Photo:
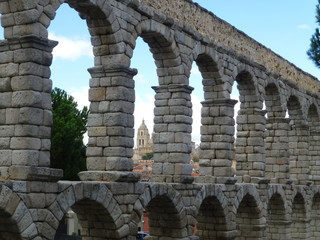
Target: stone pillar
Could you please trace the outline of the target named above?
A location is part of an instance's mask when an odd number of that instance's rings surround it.
[[[232,166],[234,158],[234,135],[235,131],[234,112],[234,106],[237,102],[236,100],[226,99],[219,99],[215,100],[209,100],[202,102],[201,124],[202,122],[201,131],[200,158],[199,164],[200,166],[200,177],[198,177],[197,182],[214,182],[213,177],[233,177],[235,173],[235,169]]]
[[[265,173],[265,157],[264,136],[266,125],[266,119],[265,117],[266,111],[258,109],[243,109],[238,112],[237,121],[237,128],[236,151],[236,164],[237,176],[243,176],[243,179],[245,182],[250,181],[250,177],[264,177]]]
[[[61,178],[63,173],[62,170],[54,169],[50,169],[51,127],[52,122],[51,101],[51,97],[52,83],[50,79],[50,67],[52,60],[52,49],[56,46],[57,42],[32,36],[1,41],[0,46],[0,149],[0,179],[30,180],[55,181]]]
[[[153,140],[154,162],[151,181],[158,182],[191,183],[193,181],[192,172],[192,166],[190,163],[191,144],[192,120],[192,112],[191,93],[193,89],[192,87],[185,85],[173,84],[173,85],[153,87],[156,93],[155,97],[154,124],[154,135]]]
[[[223,235],[222,234],[221,239],[232,240],[238,239],[237,238],[239,229],[237,229],[237,226],[235,212],[230,213],[232,214],[228,214],[224,217],[226,217],[226,228],[227,228]],[[225,178],[225,181],[220,183],[223,184],[223,194],[225,194],[228,199],[233,199],[237,190],[239,187],[239,185],[236,185],[236,178]],[[234,202],[228,202],[228,207],[234,208]]]
[[[310,170],[309,165],[310,165],[309,158],[309,148],[308,150],[309,142],[309,127],[305,123],[296,121],[295,120],[291,126],[291,129],[289,133],[289,140],[290,162],[290,178],[297,184],[305,184],[309,179]]]
[[[320,131],[319,126],[310,126],[309,147],[310,173],[309,180],[313,181],[315,185],[319,185],[320,183]]]
[[[285,184],[289,177],[289,145],[288,141],[289,119],[283,118],[272,117],[267,119],[267,127],[265,140],[266,156],[266,170],[265,177],[270,179],[272,183],[280,183]]]
[[[91,75],[89,95],[90,105],[90,113],[88,119],[88,130],[89,140],[87,150],[87,167],[88,171],[80,172],[79,176],[81,180],[92,181],[139,181],[139,175],[132,172],[133,166],[132,155],[133,157],[134,135],[134,115],[133,117],[135,97],[133,76],[137,73],[136,69],[125,68],[111,69],[101,66],[89,69]]]

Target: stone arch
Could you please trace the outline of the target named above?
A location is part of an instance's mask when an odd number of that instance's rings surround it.
[[[29,210],[19,196],[15,193],[9,188],[4,185],[0,185],[0,190],[0,239],[5,240],[18,239],[16,240],[29,239],[33,239],[38,235],[38,231],[33,219]]]
[[[202,83],[204,95],[204,100],[209,100],[224,99],[229,98],[231,89],[231,84],[224,86],[226,83],[222,72],[222,68],[219,63],[219,57],[217,53],[212,49],[204,45],[198,52],[194,54],[194,60],[198,67],[202,77]]]
[[[188,84],[188,79],[185,72],[178,47],[174,37],[174,33],[169,27],[162,24],[151,19],[140,21],[135,27],[135,31],[133,34],[134,38],[141,37],[148,45],[155,61],[160,86],[164,85],[175,84]]]
[[[237,122],[236,156],[236,165],[237,175],[242,176],[259,177],[263,177],[265,173],[265,156],[264,135],[266,122],[265,113],[262,109],[262,99],[258,93],[257,83],[255,78],[249,67],[239,72],[236,78],[238,85],[240,104],[240,110],[238,111]]]
[[[56,233],[58,227],[58,223],[62,220],[65,214],[71,209],[77,214],[82,230],[81,235],[85,237],[95,237],[101,239],[115,240],[120,239],[129,235],[129,226],[124,223],[121,209],[107,185],[103,183],[79,182],[81,183],[75,183],[67,187],[59,194],[54,202],[48,208],[50,212],[47,219],[50,231],[44,231],[51,234],[48,239],[53,239]]]
[[[258,96],[259,96],[258,91],[256,85],[256,81],[255,76],[251,69],[248,67],[243,66],[238,69],[238,73],[235,79],[239,93],[239,99],[241,104],[240,106],[240,110],[244,110],[250,108],[262,108],[262,106],[259,106],[259,101],[261,101]]]
[[[309,149],[308,147],[310,166],[310,174],[309,179],[313,181],[314,181],[315,185],[320,183],[320,165],[319,167],[317,163],[319,160],[319,152],[318,147],[320,143],[319,137],[320,135],[319,126],[319,112],[315,104],[314,103],[309,106],[307,116],[307,121],[309,129]]]
[[[237,199],[234,206],[236,210],[236,214],[235,218],[236,222],[236,226],[238,233],[235,239],[238,240],[250,239],[254,239],[258,240],[265,236],[265,223],[266,225],[265,219],[263,215],[263,204],[260,199],[259,195],[256,189],[252,185],[248,185],[242,187],[236,195],[235,199]]]
[[[267,221],[267,239],[273,240],[280,239],[290,239],[290,233],[288,230],[289,221],[288,210],[288,206],[283,188],[279,185],[275,185],[270,188],[268,192]]]
[[[280,89],[279,91],[279,86],[275,85],[277,84],[273,82],[271,83],[269,83],[265,88],[265,101],[267,113],[267,117],[269,118],[276,117],[281,117],[281,118],[285,117],[285,109],[283,109],[283,105],[280,94],[281,94]]]
[[[230,230],[229,223],[231,219],[227,219],[228,217],[228,200],[223,193],[223,189],[217,186],[211,186],[204,186],[201,190],[197,195],[195,199],[195,203],[197,211],[197,214],[195,215],[197,222],[195,235],[199,237],[199,239],[221,239],[225,237],[228,230]]]
[[[232,167],[232,163],[234,159],[234,140],[235,124],[233,116],[234,116],[234,106],[237,101],[230,99],[231,85],[223,75],[223,68],[220,66],[217,53],[213,50],[207,47],[202,47],[204,48],[195,55],[195,61],[203,78],[202,82],[204,94],[204,101],[202,102],[201,119],[201,132],[200,157],[200,176],[206,176],[209,180],[209,176],[226,177],[234,176],[234,170]],[[224,164],[220,163],[224,160]]]
[[[289,143],[290,165],[290,178],[294,180],[296,183],[300,183],[304,184],[308,180],[310,171],[309,166],[308,148],[309,132],[309,128],[305,121],[302,109],[301,99],[295,95],[291,94],[287,101],[287,105],[289,117],[289,130],[288,134],[289,138]]]
[[[292,220],[291,227],[291,239],[307,239],[308,234],[307,229],[308,221],[307,221],[306,200],[306,195],[304,191],[300,190],[301,191],[297,191],[292,200],[292,217],[291,222]]]
[[[311,218],[310,229],[311,237],[310,239],[314,240],[319,239],[320,236],[319,229],[318,229],[320,225],[320,194],[319,189],[317,189],[318,191],[313,194],[312,200],[311,205],[312,203],[311,210]]]
[[[289,117],[291,121],[302,121],[303,119],[303,114],[301,102],[300,98],[296,95],[295,94],[291,94],[288,99],[287,102],[287,108]],[[293,122],[292,124],[294,124]]]
[[[129,32],[127,28],[129,24],[123,24],[131,21],[123,18],[128,17],[126,11],[120,11],[119,8],[127,8],[121,2],[116,7],[107,1],[73,0],[68,2],[71,8],[74,8],[86,22],[91,38],[91,43],[93,47],[94,63],[95,66],[88,70],[91,76],[89,93],[90,109],[87,126],[89,139],[87,155],[87,167],[88,171],[83,172],[79,175],[82,180],[104,180],[119,181],[119,179],[130,179],[137,182],[139,178],[138,174],[132,173],[133,165],[132,161],[134,141],[134,118],[133,114],[135,97],[133,76],[137,73],[136,69],[129,69],[132,50],[135,44],[135,40]],[[113,126],[113,131],[106,131],[107,127]],[[59,3],[53,9],[58,9]]]
[[[163,184],[157,184],[153,185],[146,185],[143,193],[138,199],[134,205],[133,212],[131,217],[131,221],[133,228],[131,228],[131,232],[135,232],[137,229],[137,225],[140,220],[144,210],[147,214],[149,223],[149,232],[152,237],[171,237],[173,236],[178,239],[189,236],[191,235],[193,230],[192,226],[188,226],[188,223],[186,214],[187,214],[183,206],[181,195],[171,186]]]
[[[272,182],[285,182],[289,177],[289,168],[288,135],[288,121],[285,117],[286,112],[283,106],[280,89],[274,82],[270,82],[265,88],[265,102],[267,114],[266,125],[265,141],[266,157],[266,177],[270,178]]]
[[[88,30],[91,36],[91,43],[93,47],[93,54],[95,58],[94,60],[95,66],[103,66],[109,69],[114,69],[124,67],[129,67],[131,55],[126,52],[126,45],[133,47],[134,41],[132,37],[126,33],[125,29],[121,28],[119,21],[120,21],[120,17],[115,15],[113,8],[109,3],[102,1],[98,1],[86,0],[85,3],[81,0],[81,5],[78,0],[74,0],[72,1],[67,1],[69,6],[77,11],[82,19],[85,19],[87,24]],[[57,11],[59,6],[55,6]],[[91,69],[91,74],[95,70]]]
[[[192,167],[190,163],[192,122],[192,112],[191,93],[193,88],[189,86],[189,81],[187,76],[185,64],[181,58],[180,51],[175,40],[174,31],[167,26],[154,20],[142,20],[135,28],[135,32],[131,34],[136,37],[140,36],[148,45],[154,57],[157,68],[159,86],[152,87],[156,92],[155,97],[154,120],[153,148],[155,164],[152,170],[152,175],[151,180],[158,182],[164,181],[167,182],[192,182],[193,178],[191,177]],[[173,167],[171,168],[165,168],[169,162]],[[174,120],[177,118],[181,119],[178,121]],[[178,134],[178,138],[174,137]]]

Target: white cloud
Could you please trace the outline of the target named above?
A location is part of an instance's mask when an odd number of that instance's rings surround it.
[[[301,24],[297,26],[299,29],[310,29],[311,27],[309,25],[305,24]]]
[[[134,80],[138,83],[142,83],[143,84],[148,83],[148,80],[144,77],[145,76],[139,73],[134,77]]]
[[[88,94],[89,88],[87,87],[81,86],[83,87],[69,89],[68,91],[70,95],[74,97],[74,99],[77,103],[78,105],[78,109],[81,110],[82,110],[84,106],[90,107],[89,106]]]
[[[55,60],[59,58],[66,60],[74,61],[84,56],[87,57],[93,57],[92,48],[90,41],[85,38],[81,37],[69,37],[56,35],[54,32],[49,32],[49,37],[50,39],[58,41],[59,43],[53,50],[54,61]]]

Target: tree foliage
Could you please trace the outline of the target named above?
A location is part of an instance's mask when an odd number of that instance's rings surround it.
[[[85,153],[86,147],[83,143],[83,136],[86,131],[86,125],[89,111],[85,106],[81,111],[77,109],[77,104],[72,96],[68,95],[65,91],[55,87],[51,94],[52,98],[52,111],[53,117],[51,153],[51,167],[56,168],[63,169],[64,173],[64,179],[71,180],[78,180],[77,172],[86,170]]]
[[[150,153],[147,153],[144,155],[142,157],[143,160],[151,160],[153,158],[154,154],[153,152],[148,152]]]
[[[307,50],[307,54],[311,60],[315,63],[316,66],[320,68],[320,32],[318,27],[317,29],[316,27],[315,32],[312,36],[310,42],[310,47],[308,51]],[[320,0],[318,0],[318,4],[316,7],[316,21],[320,26]]]

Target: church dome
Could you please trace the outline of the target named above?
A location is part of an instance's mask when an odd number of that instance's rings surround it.
[[[142,130],[148,130],[148,129],[145,123],[144,119],[143,119],[141,124],[139,128],[137,129]]]

